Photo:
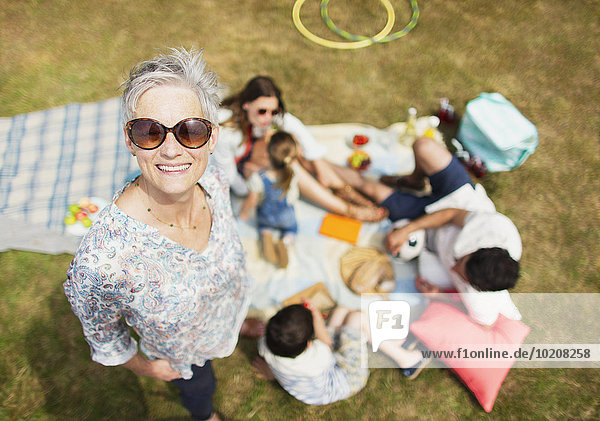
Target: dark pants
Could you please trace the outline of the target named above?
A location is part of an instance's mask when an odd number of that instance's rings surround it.
[[[183,406],[188,410],[194,419],[205,420],[209,418],[213,412],[213,403],[212,399],[216,388],[216,381],[212,367],[211,361],[207,361],[203,367],[192,365],[193,376],[190,380],[178,379],[171,381],[181,390],[181,397]]]
[[[410,193],[398,190],[395,191],[381,203],[381,206],[388,209],[390,221],[394,222],[400,219],[415,219],[421,216],[425,213],[425,207],[448,195],[464,185],[469,183],[472,187],[473,184],[468,173],[464,167],[456,157],[452,157],[451,161],[447,167],[428,177],[432,188],[431,194],[423,196],[416,196]]]

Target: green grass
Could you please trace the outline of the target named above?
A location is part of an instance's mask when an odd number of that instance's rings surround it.
[[[484,91],[502,92],[539,128],[540,146],[522,167],[509,173],[491,174],[482,181],[499,209],[514,220],[524,239],[523,271],[516,292],[600,292],[600,115],[597,110],[600,99],[600,3],[596,1],[525,0],[519,1],[466,0],[459,2],[436,0],[420,1],[421,17],[415,29],[404,39],[359,50],[341,51],[319,47],[299,35],[291,21],[292,0],[172,1],[129,1],[3,0],[0,4],[0,117],[77,102],[96,101],[117,96],[120,82],[131,65],[169,46],[204,47],[207,61],[233,91],[255,74],[269,74],[281,85],[288,108],[306,123],[362,122],[382,127],[405,119],[408,106],[416,106],[422,115],[435,111],[440,97],[448,97],[461,114],[467,101]],[[106,368],[92,362],[77,319],[72,314],[61,287],[71,257],[13,251],[0,254],[0,419],[187,419],[174,388],[162,382],[133,376],[124,368]],[[415,382],[406,382],[396,370],[374,369],[367,387],[352,399],[322,407],[309,407],[291,398],[276,385],[255,378],[249,363],[256,351],[254,342],[242,341],[232,356],[214,363],[219,384],[215,402],[221,414],[232,419],[418,419],[422,418],[565,419],[596,419],[600,417],[600,374],[596,369],[513,369],[505,380],[491,415],[486,415],[465,387],[446,370],[425,370]],[[338,26],[356,34],[375,34],[385,23],[385,12],[378,0],[331,0],[329,13]],[[302,11],[303,23],[318,35],[336,39],[320,21],[317,0],[307,1]],[[399,30],[411,17],[407,1],[393,0]]]

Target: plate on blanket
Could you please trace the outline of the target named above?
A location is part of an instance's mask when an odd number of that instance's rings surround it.
[[[78,203],[71,204],[65,214],[64,222],[68,233],[75,236],[82,236],[86,234],[92,224],[97,218],[99,211],[108,205],[109,202],[99,197],[85,197],[76,202]]]
[[[363,133],[355,133],[357,134],[350,135],[346,137],[346,142],[347,146],[353,149],[363,147],[369,143],[371,139],[370,138],[367,134]]]

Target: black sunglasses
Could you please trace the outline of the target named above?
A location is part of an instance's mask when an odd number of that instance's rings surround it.
[[[128,122],[126,126],[127,135],[134,144],[141,149],[150,150],[158,148],[164,141],[169,132],[173,133],[174,137],[182,146],[192,149],[197,149],[205,145],[211,137],[212,129],[212,122],[201,118],[187,118],[179,122],[170,128],[153,119],[147,118],[138,118]]]
[[[257,111],[259,115],[263,115],[267,113],[268,111],[273,116],[275,116],[279,114],[279,110],[277,109],[275,110],[259,109]]]

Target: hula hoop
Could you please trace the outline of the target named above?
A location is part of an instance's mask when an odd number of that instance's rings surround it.
[[[352,34],[337,27],[329,16],[328,11],[328,5],[330,0],[322,0],[320,9],[322,19],[329,29],[330,29],[341,37],[354,41],[361,41],[373,38]],[[410,20],[406,26],[401,30],[392,34],[388,35],[381,39],[373,40],[380,43],[387,42],[401,38],[407,34],[415,27],[420,15],[417,2],[416,0],[409,0],[412,11],[412,15]]]
[[[386,25],[381,31],[371,38],[366,38],[362,40],[358,41],[345,42],[341,41],[333,41],[322,38],[315,35],[306,28],[302,23],[300,19],[300,10],[306,0],[297,0],[294,5],[292,13],[293,21],[298,31],[308,39],[319,45],[330,48],[343,49],[354,49],[366,47],[386,37],[391,31],[395,22],[395,15],[392,4],[387,0],[380,0],[386,8],[388,17]]]
[[[380,0],[387,12],[387,21],[385,27],[373,37],[367,37],[352,34],[337,27],[330,18],[328,12],[328,6],[329,0],[321,0],[321,16],[326,25],[335,33],[344,38],[351,40],[350,42],[337,41],[333,41],[322,38],[315,35],[306,28],[301,21],[300,16],[300,10],[306,0],[296,0],[293,7],[292,15],[294,24],[300,33],[308,39],[317,44],[328,48],[345,49],[355,49],[367,47],[375,43],[379,43],[388,42],[403,37],[415,27],[420,14],[416,0],[410,0],[412,11],[412,15],[408,24],[401,30],[390,35],[391,30],[395,22],[395,14],[392,6],[389,0]]]

